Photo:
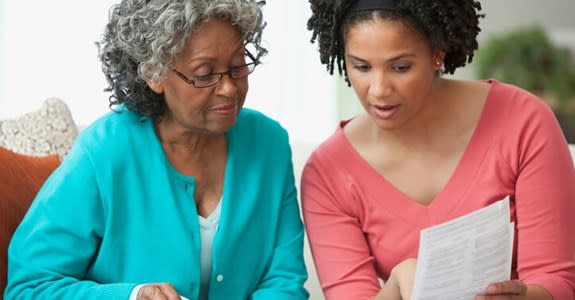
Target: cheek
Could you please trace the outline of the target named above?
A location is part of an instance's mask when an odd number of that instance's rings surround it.
[[[237,88],[237,94],[238,100],[242,106],[245,101],[249,88],[249,84],[247,80],[244,82],[238,82],[236,86]]]
[[[349,81],[350,79],[351,86],[361,106],[365,108],[367,105],[367,92],[368,90],[367,85],[360,80],[354,80],[350,78]]]
[[[249,89],[249,83],[247,80],[243,83],[238,83],[238,94],[242,97],[240,98],[245,99],[246,96]]]
[[[399,78],[395,87],[398,92],[399,93],[405,97],[410,98],[415,94],[417,94],[421,87],[421,85],[422,79],[417,76],[404,76],[400,78]]]
[[[347,73],[351,86],[362,103],[363,101],[364,103],[364,99],[367,92],[370,84],[370,79],[368,78],[370,77],[365,74],[352,70],[353,71]]]
[[[209,100],[210,95],[209,90],[197,89],[189,88],[171,88],[165,90],[164,97],[168,107],[172,112],[177,113],[193,114],[200,113]]]
[[[431,71],[419,69],[415,69],[411,72],[405,73],[401,76],[398,76],[396,82],[396,88],[400,89],[403,92],[401,93],[413,95],[419,94],[423,92],[426,93],[431,85],[433,81],[435,74]]]

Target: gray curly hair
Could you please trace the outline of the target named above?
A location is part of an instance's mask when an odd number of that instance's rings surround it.
[[[250,0],[123,0],[118,4],[111,6],[109,20],[102,38],[97,44],[103,71],[108,83],[107,92],[113,92],[109,99],[111,108],[123,103],[129,110],[139,113],[145,117],[155,117],[163,115],[167,109],[166,104],[162,96],[154,92],[147,86],[146,81],[155,81],[172,66],[175,56],[182,50],[187,40],[202,23],[212,19],[224,19],[238,27],[243,36],[245,44],[252,44],[256,50],[255,56],[259,58],[268,52],[261,44],[261,35],[265,25],[261,10],[266,1]]]

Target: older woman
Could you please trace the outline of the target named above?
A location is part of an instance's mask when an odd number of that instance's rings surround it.
[[[253,110],[242,109],[248,88],[247,77],[259,63],[258,58],[266,51],[259,45],[263,25],[260,2],[249,0],[173,0],[153,1],[125,0],[113,7],[100,47],[100,58],[113,95],[110,99],[113,110],[83,131],[67,157],[47,181],[14,235],[9,250],[9,271],[5,299],[181,299],[306,299],[308,294],[302,285],[307,276],[302,256],[303,230],[298,209],[287,133],[278,123]]]

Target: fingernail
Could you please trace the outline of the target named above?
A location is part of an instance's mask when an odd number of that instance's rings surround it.
[[[497,290],[495,286],[493,285],[491,285],[487,287],[486,291],[489,293],[495,293]]]

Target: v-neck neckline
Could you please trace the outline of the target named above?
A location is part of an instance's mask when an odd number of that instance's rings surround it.
[[[234,167],[236,157],[235,149],[237,124],[237,120],[233,127],[231,128],[224,134],[227,140],[227,152],[226,165],[224,175],[223,189],[220,198],[220,202],[221,206],[220,211],[220,220],[224,220],[227,218],[228,210],[227,206],[229,201],[227,200],[230,196],[227,188],[225,188],[233,183],[229,182],[234,179],[232,175],[235,172]],[[146,121],[147,130],[149,139],[159,155],[161,161],[166,168],[168,172],[183,182],[192,185],[195,189],[196,181],[195,177],[186,175],[179,172],[170,162],[162,146],[154,125],[154,121],[149,117]],[[195,214],[199,216],[195,203],[192,206],[195,212]],[[238,119],[240,115],[238,113]]]
[[[479,120],[465,149],[454,170],[445,184],[429,204],[422,204],[412,199],[389,182],[379,173],[359,154],[345,135],[343,128],[349,120],[341,122],[336,134],[340,136],[344,143],[345,156],[351,159],[347,162],[364,171],[366,178],[371,178],[370,183],[383,186],[390,196],[385,198],[385,207],[398,215],[402,215],[409,219],[413,218],[417,219],[424,215],[434,214],[435,207],[439,207],[444,215],[449,213],[445,208],[453,209],[457,207],[460,200],[464,198],[476,174],[485,156],[490,145],[491,136],[489,127],[494,126],[490,121],[497,108],[495,101],[498,82],[494,80],[485,80],[491,84]],[[369,197],[381,197],[380,189],[376,189],[371,192],[367,191]]]

